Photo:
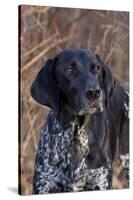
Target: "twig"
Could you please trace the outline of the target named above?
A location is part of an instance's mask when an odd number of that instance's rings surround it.
[[[28,117],[31,129],[31,134],[33,139],[34,147],[36,150],[37,148],[37,144],[36,137],[33,131],[34,122],[36,118],[37,117],[33,118],[33,119],[32,121],[31,115],[28,108],[26,101],[24,101],[25,106],[27,113],[27,117]]]
[[[33,134],[28,134],[26,139],[24,143],[23,141],[22,155],[23,157],[25,154],[25,153],[27,146],[28,145],[31,138]],[[34,124],[37,117],[37,116],[36,114],[33,118],[32,123],[33,124]],[[33,125],[31,126],[30,127],[28,131],[29,133],[33,131]]]
[[[32,53],[39,48],[46,44],[50,41],[55,38],[55,34],[54,34],[46,40],[44,40],[38,44],[38,45],[34,47],[24,54],[23,57],[25,57]]]
[[[29,62],[25,65],[23,67],[21,72],[23,73],[24,72],[28,69],[30,68],[28,67],[30,67],[42,57],[50,50],[56,46],[56,44],[54,43],[52,44],[45,49],[41,52],[40,53],[40,54],[35,57]],[[75,36],[67,36],[69,37],[65,37],[56,42],[56,43],[61,44],[69,40],[70,39],[71,39]]]

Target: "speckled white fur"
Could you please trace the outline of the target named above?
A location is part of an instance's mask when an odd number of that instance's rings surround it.
[[[38,151],[37,153],[35,165],[34,186],[39,194],[47,193],[52,192],[62,192],[62,188],[59,186],[62,185],[63,187],[63,191],[83,191],[87,185],[87,190],[92,190],[97,189],[103,190],[111,188],[109,184],[109,179],[108,179],[110,171],[109,164],[106,168],[105,166],[95,169],[88,169],[88,166],[86,164],[85,159],[90,150],[89,148],[87,135],[85,131],[84,126],[78,129],[77,136],[78,146],[77,153],[82,151],[83,157],[80,158],[77,166],[72,166],[71,157],[73,150],[71,145],[73,140],[74,134],[74,128],[76,121],[73,122],[69,128],[63,130],[59,122],[56,118],[54,114],[50,112],[46,124],[44,128],[42,128]],[[34,191],[33,189],[33,193],[37,193]],[[65,169],[67,169],[64,174]]]
[[[128,153],[124,155],[120,155],[120,158],[122,162],[122,166],[125,168],[129,168],[129,154]]]

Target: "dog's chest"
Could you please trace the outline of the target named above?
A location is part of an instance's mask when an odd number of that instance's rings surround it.
[[[51,115],[49,120],[45,127],[42,131],[40,141],[38,155],[42,158],[44,169],[37,169],[37,171],[42,170],[41,173],[45,177],[43,181],[47,178],[54,180],[62,184],[66,192],[67,191],[80,191],[85,189],[84,186],[88,184],[85,183],[93,183],[86,187],[93,189],[97,186],[100,188],[104,189],[109,186],[107,183],[108,169],[103,167],[93,170],[89,169],[86,163],[86,158],[89,152],[90,152],[88,134],[89,134],[84,128],[80,128],[74,123],[68,128],[64,130],[60,125],[55,117]],[[98,185],[97,180],[99,180],[100,185]]]
[[[79,127],[75,122],[72,123],[70,127],[64,130],[64,129],[61,128],[56,120],[56,126],[52,127],[55,129],[53,134],[51,136],[50,133],[49,143],[52,148],[50,148],[52,152],[51,152],[53,155],[53,162],[55,163],[60,161],[62,160],[68,167],[68,165],[74,168],[78,167],[82,161],[82,159],[87,155],[85,154],[89,153],[88,136],[88,132],[85,131],[84,127],[80,128]]]
[[[84,161],[86,156],[89,152],[88,137],[88,132],[85,131],[84,127],[80,128],[74,121],[68,128],[64,130],[60,125],[57,119],[51,114],[50,123],[47,123],[43,132],[43,136],[42,139],[44,142],[45,140],[43,149],[45,149],[45,154],[44,165],[47,159],[47,164],[57,167],[61,169],[65,172],[66,171],[70,171],[74,172],[76,170],[80,168],[80,170],[85,167],[85,162],[82,161]]]

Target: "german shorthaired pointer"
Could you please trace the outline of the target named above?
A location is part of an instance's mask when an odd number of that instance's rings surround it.
[[[66,49],[60,53],[54,58],[48,60],[44,66],[39,72],[31,88],[31,95],[39,104],[48,106],[53,109],[49,114],[45,123],[45,126],[42,128],[36,157],[33,181],[33,194],[53,193],[60,192],[98,190],[112,189],[112,161],[117,155],[120,159],[128,177],[128,102],[128,93],[115,81],[109,68],[101,59],[98,55],[95,55],[88,50],[84,49]]]

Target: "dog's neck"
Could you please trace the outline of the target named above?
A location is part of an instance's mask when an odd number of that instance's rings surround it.
[[[70,124],[74,124],[76,125],[77,123],[80,129],[83,125],[85,128],[86,124],[88,127],[91,121],[93,116],[92,115],[92,114],[87,113],[81,116],[75,114],[73,110],[66,104],[63,104],[61,107],[60,116],[59,114],[59,119],[63,127],[66,128],[70,126]]]

